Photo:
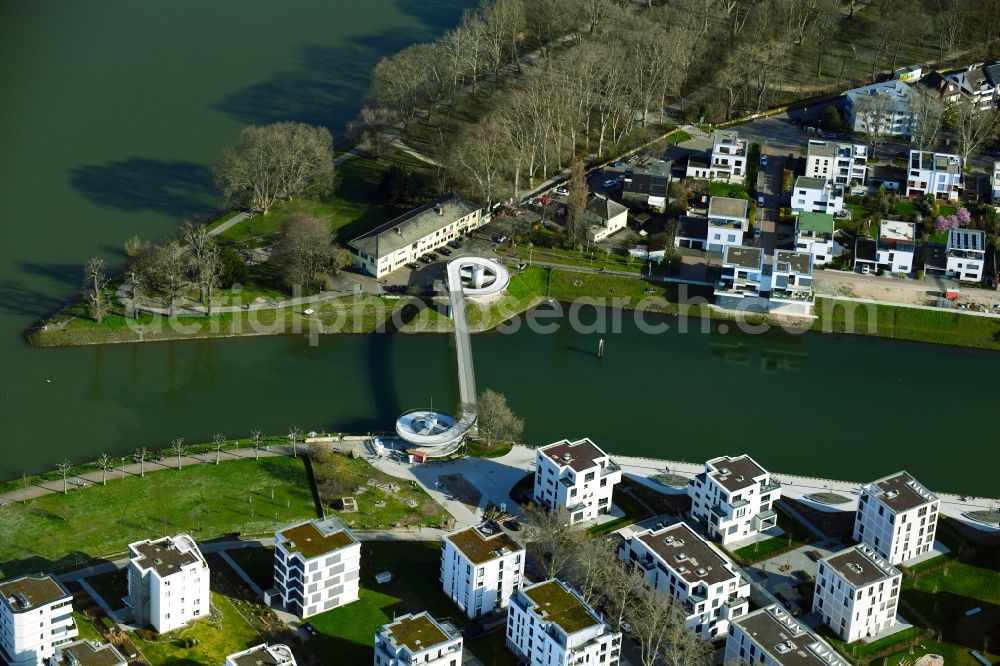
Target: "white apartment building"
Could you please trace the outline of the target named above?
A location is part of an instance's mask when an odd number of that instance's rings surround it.
[[[726,642],[723,664],[731,666],[850,666],[830,645],[818,637],[783,608],[775,604],[758,610],[731,621]]]
[[[818,140],[808,140],[805,176],[809,178],[824,179],[835,185],[846,188],[857,185],[864,185],[867,174],[868,147],[864,145],[840,143]]]
[[[853,534],[855,540],[871,547],[877,555],[893,565],[905,562],[930,551],[933,547],[938,517],[939,498],[907,473],[903,471],[862,486]]]
[[[811,316],[814,301],[813,280],[813,256],[809,253],[785,250],[776,250],[772,266],[771,286],[769,306],[770,311],[799,316]]]
[[[742,183],[745,178],[748,147],[747,142],[739,137],[738,131],[732,130],[715,130],[712,135],[713,148],[708,155],[690,155],[686,171],[686,177],[734,183]]]
[[[560,581],[552,579],[522,589],[511,596],[506,628],[506,646],[519,660],[529,666],[567,666],[579,664],[614,666],[620,662],[621,633],[613,631],[575,591]]]
[[[585,222],[590,225],[587,230],[591,242],[599,242],[627,226],[628,208],[604,195],[600,194],[591,194],[586,207],[582,215]]]
[[[419,614],[407,614],[396,618],[392,623],[384,625],[375,635],[374,666],[409,666],[419,664],[425,666],[462,666],[463,639],[459,631],[453,626],[438,622],[425,611]]]
[[[686,619],[685,626],[707,640],[725,635],[731,620],[747,613],[751,582],[742,577],[732,562],[685,523],[681,522],[669,526],[637,531],[620,546],[619,557],[627,563],[632,563],[649,587],[676,599],[684,605]]]
[[[962,188],[962,171],[961,158],[957,155],[915,150],[910,150],[909,167],[906,185],[906,196],[924,197],[929,194],[936,198],[945,198],[953,201],[958,199],[959,192]]]
[[[614,485],[621,481],[622,475],[620,467],[613,462],[608,455],[589,439],[585,438],[574,442],[563,440],[537,449],[533,499],[535,503],[555,510],[564,509],[569,513],[569,523],[573,524],[595,518],[610,511]]]
[[[506,607],[510,595],[522,587],[525,562],[525,550],[512,539],[494,522],[488,521],[478,526],[464,529],[444,537],[441,561],[441,579],[444,592],[469,618],[477,618],[484,614]]]
[[[26,575],[0,583],[0,660],[12,666],[43,666],[46,660],[54,654],[57,648],[72,641],[79,633],[72,615],[72,595],[54,577],[47,575]]]
[[[870,123],[879,123],[884,134],[908,136],[911,132],[912,118],[910,100],[914,92],[908,83],[898,80],[891,80],[845,91],[845,116],[853,132],[864,133]]]
[[[92,640],[79,640],[57,647],[53,656],[48,659],[47,666],[127,666],[128,662],[118,649],[113,645]]]
[[[348,247],[354,266],[369,275],[380,278],[416,260],[421,256],[466,234],[487,222],[489,217],[475,204],[452,194],[411,210],[384,224],[350,241]]]
[[[183,626],[195,619],[208,616],[211,602],[209,587],[210,572],[208,565],[193,539],[188,534],[137,542],[129,544],[128,595],[126,601],[132,612],[135,623],[141,626],[152,626],[158,633],[165,633]]]
[[[704,524],[710,537],[725,545],[753,536],[776,526],[777,516],[772,506],[781,495],[781,486],[777,480],[772,480],[768,471],[763,468],[749,455],[744,454],[736,457],[722,456],[705,462],[705,471],[695,476],[689,484],[687,491],[692,500],[691,516],[700,523]]]
[[[752,310],[766,310],[767,304],[764,295],[770,288],[769,281],[765,284],[763,249],[754,247],[726,246],[723,253],[721,277],[714,290],[717,306],[731,309]]]
[[[290,648],[282,644],[261,644],[243,651],[236,653],[227,656],[224,666],[296,666],[295,658]]]
[[[265,593],[265,604],[277,606],[305,618],[358,600],[361,551],[360,541],[335,518],[320,519],[316,519],[291,526],[276,532],[275,545],[274,587]]]
[[[805,211],[800,213],[796,219],[796,250],[813,255],[813,265],[820,266],[826,265],[833,259],[833,238],[835,227],[835,220],[831,214]]]
[[[878,242],[859,237],[856,240],[854,257],[855,267],[867,272],[878,269],[907,274],[913,270],[915,250],[915,223],[890,220],[883,220],[880,224]]]
[[[865,638],[872,638],[895,625],[902,576],[901,572],[865,545],[856,545],[820,560],[818,567],[812,610],[822,617],[824,622],[843,640],[850,642]]]
[[[841,186],[832,184],[826,178],[812,178],[799,175],[794,184],[791,200],[791,207],[794,214],[805,212],[825,213],[835,215],[841,213],[844,209],[844,191]]]
[[[708,250],[714,252],[722,252],[727,246],[742,246],[745,233],[748,229],[748,219],[749,201],[741,198],[719,197],[710,197],[707,216],[707,234]]]

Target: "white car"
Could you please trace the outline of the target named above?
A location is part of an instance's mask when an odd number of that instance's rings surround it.
[[[608,179],[610,180],[605,180],[603,183],[603,187],[608,188],[616,186],[618,183],[618,181],[614,179]]]
[[[566,196],[570,193],[569,192],[568,188],[560,186],[561,187],[556,187],[554,191],[556,195],[562,196]]]

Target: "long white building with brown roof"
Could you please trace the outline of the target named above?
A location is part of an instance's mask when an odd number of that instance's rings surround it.
[[[316,519],[287,527],[275,533],[274,587],[265,592],[265,604],[276,606],[304,618],[356,601],[359,597],[359,586],[361,551],[360,541],[335,518],[327,518],[322,520]]]
[[[441,561],[441,580],[444,593],[470,618],[477,618],[489,612],[499,610],[507,606],[510,595],[522,588],[525,562],[525,550],[505,533],[496,523],[488,521],[478,526],[467,528],[444,537]]]
[[[166,633],[200,617],[207,617],[210,610],[209,567],[193,539],[187,534],[137,542],[129,544],[128,587],[127,602],[132,611],[134,621],[141,626],[152,626],[157,632]]]
[[[706,462],[704,471],[693,478],[688,487],[688,494],[692,500],[691,516],[700,523],[704,524],[709,535],[723,544],[728,544],[748,538],[775,527],[778,518],[773,505],[781,497],[781,487],[779,482],[771,478],[770,474],[748,454],[735,457],[723,456]]]
[[[621,469],[612,461],[608,455],[588,438],[575,441],[564,440],[537,449],[533,498],[536,504],[556,510],[567,510],[570,524],[582,522],[610,512],[614,485],[621,481],[622,475]]]
[[[893,565],[902,563],[929,552],[933,548],[940,505],[938,497],[921,484],[907,472],[902,471],[862,486],[854,528],[854,539],[869,546],[881,557]]]
[[[0,662],[16,666],[40,666],[53,655],[58,647],[71,642],[78,632],[72,613],[72,595],[54,577],[47,575],[27,575],[0,582]]]
[[[741,575],[733,563],[712,544],[704,539],[685,523],[680,523],[636,532],[620,546],[619,557],[627,563],[632,563],[650,588],[673,597],[683,604],[686,616],[686,626],[703,638],[712,639],[725,635],[731,620],[747,613],[750,582]]]

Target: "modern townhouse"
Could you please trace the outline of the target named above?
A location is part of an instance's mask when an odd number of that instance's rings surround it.
[[[996,104],[996,85],[987,74],[983,65],[977,64],[961,69],[944,74],[946,79],[955,83],[964,99],[980,110],[987,110]]]
[[[295,657],[288,646],[281,644],[261,644],[254,647],[227,656],[224,666],[296,666]]]
[[[685,626],[706,640],[725,635],[730,621],[746,613],[749,606],[750,581],[744,579],[733,563],[714,546],[703,538],[684,522],[638,531],[620,545],[619,556],[624,562],[633,564],[650,588],[677,599],[684,606]]]
[[[416,260],[421,256],[485,224],[490,219],[477,205],[453,194],[449,195],[411,210],[376,228],[350,241],[348,248],[354,267],[376,278],[380,278]]]
[[[825,178],[813,178],[799,175],[794,184],[791,200],[791,206],[793,214],[800,214],[804,212],[826,213],[836,216],[844,211],[844,191],[841,186],[833,184]]]
[[[852,131],[859,133],[866,133],[868,125],[878,123],[881,127],[883,134],[909,136],[912,127],[911,98],[914,92],[908,83],[898,80],[891,80],[846,91],[844,106],[846,120]]]
[[[406,614],[395,618],[393,622],[385,625],[375,633],[374,666],[409,666],[419,664],[423,666],[460,666],[463,662],[463,639],[461,633],[452,625],[436,621],[426,611],[418,614]]]
[[[72,596],[60,582],[50,575],[27,575],[0,582],[0,660],[11,666],[43,666],[59,647],[69,643],[78,635],[78,630],[72,615]]]
[[[812,610],[844,641],[851,642],[864,638],[872,638],[895,625],[902,576],[900,571],[865,545],[856,545],[819,560]]]
[[[738,132],[734,130],[715,130],[712,135],[712,152],[704,156],[698,155],[690,155],[686,171],[686,177],[733,183],[742,183],[745,178],[746,173],[748,145],[746,141],[740,138]]]
[[[483,615],[506,607],[510,595],[522,587],[525,562],[525,550],[505,533],[495,522],[487,521],[479,525],[455,532],[444,537],[441,559],[441,580],[444,593],[470,618],[477,618]]]
[[[807,253],[785,250],[777,250],[773,259],[769,308],[773,312],[799,316],[811,316],[814,302],[813,279],[813,256]]]
[[[158,633],[165,633],[183,626],[195,619],[209,616],[211,601],[209,587],[210,571],[206,561],[193,539],[189,535],[182,534],[175,536],[129,543],[128,588],[127,603],[131,610],[135,623],[141,626],[152,626]]]
[[[959,193],[963,186],[961,159],[958,155],[915,150],[910,150],[909,165],[906,187],[906,196],[924,197],[929,194],[936,198],[945,198],[953,201],[958,199]]]
[[[585,438],[577,441],[563,440],[537,449],[533,496],[534,503],[557,510],[567,510],[570,524],[575,524],[610,512],[613,487],[622,480],[621,468],[613,462],[608,455],[589,439]]]
[[[982,282],[986,249],[984,232],[979,230],[961,229],[949,229],[946,245],[928,244],[926,248],[925,263],[925,272],[937,274],[967,282]]]
[[[850,666],[830,645],[821,639],[783,608],[775,604],[757,610],[731,621],[726,642],[723,663],[729,666]]]
[[[817,266],[824,266],[833,259],[835,220],[831,214],[806,211],[800,213],[796,219],[796,250],[813,255],[813,263]]]
[[[913,270],[915,249],[915,227],[913,223],[891,220],[883,220],[880,224],[878,241],[860,237],[856,238],[854,258],[855,269],[868,272],[880,269],[898,273],[908,273]]]
[[[855,540],[871,547],[877,555],[893,565],[905,562],[932,551],[935,536],[940,502],[937,496],[921,484],[907,472],[903,471],[862,486],[860,494],[853,535]]]
[[[684,215],[679,217],[676,231],[674,237],[674,243],[675,247],[702,250],[707,249],[708,225],[707,217],[688,215]],[[742,228],[739,233],[742,234]]]
[[[725,247],[732,246],[741,246],[744,240],[744,236],[749,226],[748,218],[749,204],[748,199],[725,197],[710,197],[707,214],[707,226],[708,250],[714,252],[722,252]]]
[[[691,515],[695,520],[704,525],[709,536],[725,545],[751,537],[776,526],[777,516],[773,508],[774,502],[781,497],[781,484],[776,480],[749,455],[744,454],[736,457],[722,456],[705,462],[705,470],[694,477],[686,490],[692,501]]]
[[[279,607],[302,618],[351,603],[359,598],[359,583],[361,546],[356,537],[334,517],[303,522],[277,531],[275,536],[274,587],[265,593],[265,604]]]
[[[582,216],[588,227],[588,235],[591,242],[598,242],[627,227],[628,208],[604,195],[600,194],[591,194]]]
[[[766,309],[766,294],[770,287],[769,283],[765,284],[764,263],[764,253],[762,248],[727,245],[723,253],[721,278],[715,287],[716,304],[721,307],[747,310]]]
[[[825,179],[835,186],[846,188],[866,184],[868,147],[864,145],[841,143],[817,140],[808,140],[805,176],[809,178]]]
[[[506,628],[506,646],[521,662],[530,666],[568,666],[582,664],[613,666],[619,663],[622,635],[611,628],[574,590],[559,580],[551,579],[522,589],[511,596]]]
[[[53,656],[48,659],[47,666],[127,666],[128,661],[114,645],[92,640],[78,640],[73,642],[56,647]]]
[[[668,160],[655,159],[648,163],[635,166],[632,174],[625,174],[622,183],[622,199],[627,202],[645,205],[654,210],[663,213],[667,204],[668,192],[672,162]]]

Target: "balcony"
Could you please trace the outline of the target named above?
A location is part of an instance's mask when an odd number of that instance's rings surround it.
[[[772,479],[769,482],[761,484],[759,490],[761,494],[764,494],[780,488],[781,486],[780,481]]]
[[[601,472],[601,476],[604,477],[621,471],[621,467],[615,463],[610,460],[606,465],[602,467]]]

